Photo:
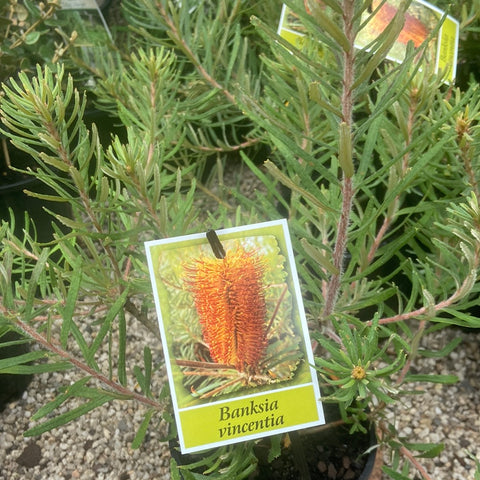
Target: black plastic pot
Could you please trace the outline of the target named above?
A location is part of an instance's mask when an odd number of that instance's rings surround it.
[[[9,209],[13,210],[15,221],[15,234],[20,237],[25,226],[25,212],[28,212],[29,216],[33,221],[37,232],[37,240],[42,243],[52,240],[53,236],[53,229],[52,225],[53,217],[45,211],[45,208],[52,210],[63,215],[70,216],[69,208],[56,202],[45,202],[25,194],[23,190],[40,191],[45,190],[38,180],[32,177],[26,178],[22,178],[18,177],[15,181],[6,185],[0,185],[0,219],[9,222],[10,218]]]
[[[71,216],[70,208],[67,204],[55,202],[46,202],[27,195],[23,190],[29,190],[47,194],[52,192],[35,177],[17,172],[8,168],[4,157],[0,155],[0,221],[11,222],[11,216],[10,211],[12,211],[15,224],[14,232],[18,238],[22,238],[25,227],[25,211],[28,213],[35,226],[37,241],[43,243],[53,240],[54,231],[52,223],[56,220],[44,209],[48,209],[64,216]],[[6,404],[19,398],[27,388],[32,378],[31,375],[0,374],[0,411],[4,409]],[[28,344],[20,334],[14,331],[0,331],[0,358],[9,358],[28,353]],[[14,157],[15,165],[21,168],[33,165],[33,161],[27,156],[16,150],[12,149],[9,153]],[[16,277],[12,275],[12,283],[16,281]],[[8,343],[8,346],[2,346]]]
[[[33,375],[0,374],[0,412],[3,411],[7,404],[20,398],[23,393],[27,388],[32,379]],[[28,344],[24,340],[21,335],[13,331],[8,331],[4,333],[0,331],[0,359],[12,358],[29,352]],[[10,345],[4,347],[8,342]]]
[[[27,212],[35,225],[37,233],[37,240],[42,243],[53,240],[53,231],[52,223],[55,219],[45,209],[49,210],[67,217],[71,217],[71,208],[65,203],[48,201],[44,201],[26,194],[25,190],[31,191],[43,194],[52,194],[52,190],[41,182],[34,176],[18,172],[7,167],[9,163],[21,169],[34,168],[34,160],[28,155],[10,146],[8,148],[9,162],[7,162],[2,152],[0,156],[0,220],[11,222],[9,208],[13,211],[15,222],[15,234],[20,238],[25,227],[25,212]]]
[[[375,446],[377,442],[374,425],[370,426],[366,434],[358,433],[351,435],[349,431],[349,426],[341,423],[338,407],[334,404],[324,404],[325,416],[328,423],[324,426],[301,430],[294,432],[289,435],[291,442],[288,446],[283,445],[281,456],[269,463],[267,459],[270,448],[270,438],[268,437],[258,442],[254,449],[256,455],[258,459],[258,467],[248,480],[297,480],[301,479],[320,480],[329,480],[333,478],[341,480],[369,480],[373,472],[377,452],[376,448],[369,449]],[[171,455],[179,466],[192,464],[202,458],[202,454],[194,454],[182,455],[179,450],[178,441],[174,440],[169,443]],[[305,467],[308,471],[308,477],[305,472]],[[200,469],[194,473],[202,473]],[[303,467],[298,464],[303,462]]]

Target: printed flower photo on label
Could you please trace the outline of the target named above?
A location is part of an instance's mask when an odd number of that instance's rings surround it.
[[[158,273],[170,311],[170,321],[167,326],[171,341],[171,355],[172,369],[176,372],[175,383],[189,394],[182,399],[188,403],[188,397],[205,400],[256,388],[269,387],[294,379],[300,363],[306,361],[302,337],[286,268],[286,259],[281,253],[277,240],[272,234],[221,241],[225,252],[224,258],[217,258],[208,243],[163,251],[158,258]]]
[[[419,2],[412,2],[404,16],[404,20],[403,27],[387,55],[389,59],[400,62],[405,58],[407,45],[411,41],[416,50],[427,40],[429,36],[435,29],[441,17],[441,13],[435,10],[428,8],[423,4]],[[394,19],[400,7],[400,0],[388,0],[386,3],[379,0],[374,0],[369,10],[364,15],[361,19],[365,22],[365,26],[360,32],[356,39],[357,48],[367,48],[374,43]],[[431,38],[426,49],[419,52],[425,62],[433,64],[435,60],[437,48],[438,33],[432,38]]]
[[[355,37],[354,47],[369,55],[382,55],[386,53],[385,58],[401,64],[407,57],[407,46],[410,45],[414,48],[409,52],[415,56],[415,65],[420,65],[422,69],[428,68],[444,77],[446,83],[454,81],[456,73],[457,55],[460,23],[452,17],[434,5],[423,0],[413,0],[404,12],[404,3],[400,0],[372,0],[371,4],[362,12],[360,27]],[[277,34],[299,49],[307,51],[313,48],[310,32],[312,28],[326,28],[322,24],[325,17],[325,10],[331,8],[320,0],[304,0],[304,10],[293,10],[283,3]],[[317,41],[318,59],[323,59],[329,49],[322,48],[322,44]],[[388,51],[382,53],[384,37],[389,38]]]

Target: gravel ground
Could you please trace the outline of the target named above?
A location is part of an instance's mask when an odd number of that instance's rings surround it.
[[[27,478],[34,480],[65,480],[69,479],[126,480],[170,479],[168,444],[162,441],[165,435],[163,428],[155,425],[149,431],[143,444],[139,449],[133,450],[130,445],[147,409],[144,405],[131,401],[115,401],[92,411],[78,420],[38,437],[24,438],[22,432],[37,424],[29,419],[40,407],[55,397],[60,387],[71,384],[81,378],[75,370],[65,372],[36,375],[21,399],[9,404],[0,415],[0,480],[19,480]],[[130,318],[131,326],[127,339],[127,357],[130,370],[135,365],[142,365],[143,349],[147,341],[152,351],[154,364],[160,363],[161,349],[160,342],[146,329]],[[154,383],[157,390],[166,380],[164,369],[155,372]],[[98,363],[103,372],[108,372],[108,355],[102,355]],[[73,401],[69,406],[75,407]],[[63,413],[67,408],[58,411]]]
[[[395,419],[400,435],[406,437],[412,442],[419,443],[423,442],[442,443],[446,446],[442,453],[434,459],[419,459],[433,480],[474,480],[475,470],[474,461],[468,456],[467,451],[480,458],[480,332],[465,332],[451,327],[424,338],[422,343],[425,348],[437,350],[443,347],[455,337],[462,336],[462,343],[448,357],[439,359],[431,358],[420,358],[416,360],[415,366],[419,373],[453,374],[458,376],[459,382],[453,385],[430,384],[414,385],[414,389],[423,390],[423,394],[409,396],[401,405],[397,404],[394,412],[390,412],[390,418]]]

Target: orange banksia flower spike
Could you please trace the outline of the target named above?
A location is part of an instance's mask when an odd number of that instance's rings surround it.
[[[238,371],[253,374],[258,371],[260,363],[264,357],[267,344],[266,337],[266,306],[264,294],[263,276],[265,269],[263,258],[254,251],[248,251],[240,246],[225,252],[214,232],[209,231],[209,239],[215,256],[203,256],[185,266],[187,283],[194,296],[195,307],[199,317],[204,340],[208,346],[212,360],[217,363],[235,366]]]

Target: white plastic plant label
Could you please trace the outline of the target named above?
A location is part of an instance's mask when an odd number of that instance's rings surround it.
[[[145,244],[174,408],[181,451],[187,453],[304,428],[325,423],[309,335],[286,220],[276,221],[147,242]]]
[[[95,11],[98,7],[96,0],[61,0],[60,2],[61,8],[65,10],[69,9],[73,9],[77,10],[82,9],[95,9]]]

